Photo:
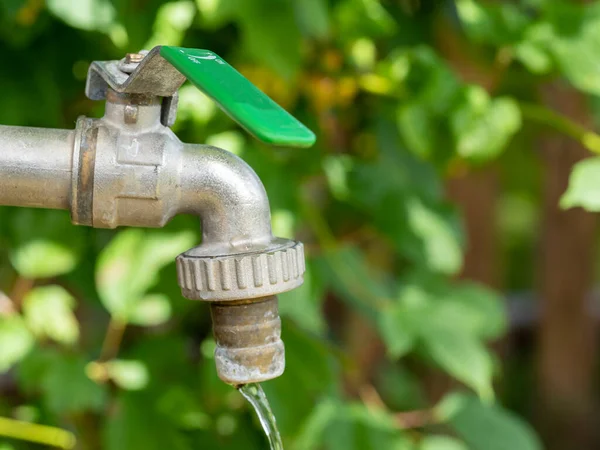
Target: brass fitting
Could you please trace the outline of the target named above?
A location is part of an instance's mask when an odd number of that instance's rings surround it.
[[[235,385],[239,385],[267,380],[280,376],[284,371],[285,366],[284,345],[281,339],[281,322],[278,311],[278,301],[275,295],[246,301],[215,303],[211,304],[211,311],[214,335],[217,345],[215,356],[216,365],[219,376],[224,382]]]

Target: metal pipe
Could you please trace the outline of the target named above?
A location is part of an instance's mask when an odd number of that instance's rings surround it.
[[[75,132],[68,130],[5,126],[0,126],[0,205],[4,205],[58,209],[69,209],[70,201],[73,149]]]

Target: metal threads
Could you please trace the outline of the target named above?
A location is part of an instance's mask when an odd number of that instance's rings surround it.
[[[281,322],[278,311],[278,301],[276,296],[268,296],[249,302],[237,302],[215,303],[211,304],[211,311],[213,322],[213,331],[217,346],[215,353],[215,358],[218,375],[224,382],[234,385],[238,385],[269,380],[280,376],[285,368],[285,354],[284,345],[280,338],[281,332]]]

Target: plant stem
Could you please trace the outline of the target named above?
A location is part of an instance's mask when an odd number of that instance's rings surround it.
[[[23,440],[42,444],[53,447],[58,447],[64,449],[71,449],[75,447],[76,439],[74,435],[68,431],[53,427],[26,422],[0,417],[0,435],[9,438]]]
[[[23,300],[29,291],[33,288],[35,284],[35,280],[30,279],[22,277],[18,277],[15,282],[14,286],[9,296],[17,310],[20,309]]]
[[[537,122],[553,128],[562,133],[566,134],[579,142],[587,149],[593,153],[600,154],[600,135],[579,124],[566,116],[540,105],[532,103],[519,102],[519,106],[521,110],[523,117],[533,122]]]
[[[113,316],[111,316],[102,347],[101,353],[98,359],[99,362],[108,361],[115,358],[118,354],[127,324],[126,322]]]

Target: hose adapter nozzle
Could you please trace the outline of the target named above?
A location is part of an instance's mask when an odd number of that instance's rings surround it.
[[[281,339],[281,321],[279,316],[277,295],[302,285],[305,268],[303,245],[299,242],[275,239],[270,245],[260,251],[216,257],[204,255],[205,250],[200,246],[179,256],[177,260],[179,283],[185,298],[211,302],[211,310],[214,334],[217,346],[215,353],[216,366],[219,377],[228,384],[239,385],[269,380],[281,376],[285,367],[285,356],[284,345]]]
[[[284,345],[281,339],[281,322],[278,311],[278,301],[276,296],[270,296],[247,301],[220,303],[212,303],[211,308],[214,336],[217,344],[215,355],[216,366],[219,377],[228,384],[239,385],[269,380],[277,377],[283,374],[285,367],[285,354]]]

